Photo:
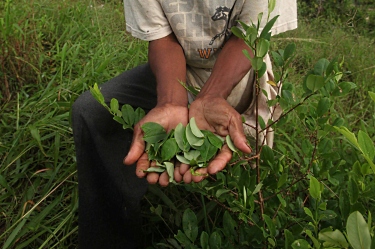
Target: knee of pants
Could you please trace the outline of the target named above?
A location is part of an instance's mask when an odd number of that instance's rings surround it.
[[[92,96],[90,91],[86,91],[78,97],[72,106],[72,118],[73,126],[80,122],[85,121],[89,123],[97,121],[102,123],[104,120],[102,119],[110,119],[114,122],[112,119],[112,115]]]

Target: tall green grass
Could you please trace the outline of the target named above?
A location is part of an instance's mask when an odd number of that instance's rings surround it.
[[[123,8],[121,4],[101,3],[90,1],[11,1],[1,2],[0,15],[5,17],[1,19],[1,45],[3,52],[0,56],[1,70],[1,99],[0,178],[0,244],[5,248],[76,248],[77,236],[77,184],[75,154],[70,123],[70,107],[75,98],[95,82],[101,83],[120,73],[145,61],[147,48],[146,43],[141,43],[126,36],[124,30]]]
[[[120,1],[101,2],[89,0],[76,1],[72,0],[59,1],[55,0],[13,1],[7,0],[0,3],[0,36],[1,40],[0,67],[0,88],[1,92],[0,131],[0,244],[4,248],[76,248],[77,238],[77,184],[75,154],[70,123],[70,107],[79,94],[95,83],[101,83],[122,72],[146,61],[147,55],[147,44],[131,38],[125,34],[123,7]],[[273,44],[274,49],[281,48],[291,40],[297,44],[297,56],[290,69],[290,80],[298,88],[304,74],[321,57],[331,58],[338,57],[348,73],[344,76],[349,80],[357,83],[359,87],[353,94],[335,105],[341,106],[341,115],[347,117],[347,122],[355,126],[373,127],[373,107],[368,107],[367,91],[375,88],[374,84],[375,64],[372,59],[375,51],[374,40],[326,25],[322,18],[308,24],[302,21],[298,30],[276,37]],[[174,232],[183,211],[188,205],[193,206],[196,210],[211,210],[215,204],[201,200],[200,196],[189,195],[190,204],[181,200],[187,192],[182,193],[172,187],[162,192],[156,186],[145,198],[146,207],[143,212],[148,224],[145,228],[145,232],[153,242]],[[294,128],[299,126],[291,120],[287,125]],[[288,135],[289,130],[286,126],[284,134]],[[205,217],[201,211],[200,220]]]

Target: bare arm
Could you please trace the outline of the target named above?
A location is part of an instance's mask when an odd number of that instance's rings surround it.
[[[248,144],[243,129],[241,116],[226,100],[233,89],[251,68],[251,63],[243,54],[242,49],[248,49],[251,56],[252,54],[244,41],[234,36],[232,36],[224,46],[215,64],[211,75],[198,95],[195,101],[190,105],[189,116],[195,118],[200,129],[206,129],[216,133],[222,136],[230,135],[236,147],[245,153],[250,153],[251,149]],[[232,153],[226,145],[225,145],[220,152],[210,163],[207,169],[200,169],[199,172],[203,174],[206,173],[214,174],[223,169],[232,157]],[[179,170],[184,177],[184,181],[188,182],[192,180],[198,182],[204,178],[201,176],[189,176],[189,171]]]
[[[157,86],[157,105],[134,127],[134,131],[132,144],[128,154],[124,160],[125,164],[129,165],[137,163],[136,173],[138,177],[147,177],[148,183],[154,183],[158,182],[162,185],[168,185],[168,174],[165,172],[160,175],[156,173],[144,173],[150,167],[150,163],[145,152],[145,143],[143,139],[143,133],[141,127],[145,122],[155,122],[160,124],[168,131],[175,128],[180,123],[186,125],[188,119],[187,98],[187,93],[185,89],[178,81],[185,82],[186,76],[186,62],[183,51],[180,45],[173,34],[169,36],[156,40],[150,42],[149,47],[149,63],[156,78]]]
[[[248,72],[251,68],[251,64],[249,60],[245,57],[242,51],[245,49],[249,51],[250,55],[252,55],[252,52],[242,39],[235,37],[237,36],[232,35],[230,39],[227,41],[219,55],[212,72],[209,78],[202,89],[198,97],[209,96],[211,95],[216,97],[220,97],[226,99],[229,95],[233,89]]]
[[[186,82],[186,60],[181,46],[178,42],[174,34],[172,33],[166,37],[149,42],[149,63],[157,81],[157,92],[158,96],[157,105],[173,104],[174,105],[187,106],[187,94],[184,88],[178,81]]]

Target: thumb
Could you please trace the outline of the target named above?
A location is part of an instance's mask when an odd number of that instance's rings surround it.
[[[141,130],[135,128],[134,131],[133,140],[129,151],[127,155],[124,159],[123,163],[126,165],[131,165],[138,161],[140,157],[141,157],[145,150],[145,144]]]
[[[235,146],[241,151],[247,154],[249,154],[253,151],[252,150],[248,143],[245,135],[244,132],[241,119],[231,119],[231,123],[228,128],[229,132],[229,134]]]

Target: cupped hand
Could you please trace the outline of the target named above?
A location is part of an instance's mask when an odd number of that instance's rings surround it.
[[[208,130],[219,135],[224,137],[228,135],[230,136],[235,146],[241,151],[245,153],[251,153],[251,149],[248,143],[243,129],[241,116],[224,98],[212,96],[203,96],[197,98],[191,105],[189,111],[189,118],[194,117],[198,127],[202,130]],[[215,174],[220,171],[223,170],[232,157],[232,152],[227,145],[224,145],[218,154],[209,164],[207,168],[199,169],[198,175],[191,175],[190,171],[180,167],[180,173],[183,177],[184,182],[192,182],[190,181],[198,182],[204,179],[204,174]]]
[[[143,139],[144,134],[141,128],[142,125],[148,122],[154,122],[160,124],[168,132],[176,127],[180,122],[185,126],[188,121],[188,108],[183,106],[179,106],[168,104],[167,105],[157,106],[151,110],[148,114],[135,125],[134,130],[132,143],[128,155],[124,159],[124,164],[131,165],[137,162],[136,169],[136,175],[141,178],[146,177],[148,182],[151,184],[159,183],[162,186],[167,186],[169,182],[169,178],[167,172],[163,172],[162,174],[156,173],[150,173],[144,172],[155,162],[150,162],[148,158],[147,153],[145,153],[145,142]]]

